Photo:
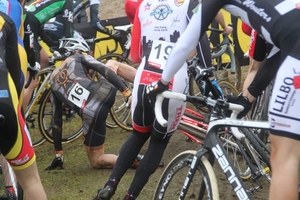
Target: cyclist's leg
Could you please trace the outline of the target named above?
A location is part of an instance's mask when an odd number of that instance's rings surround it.
[[[9,75],[5,74],[1,71],[2,88],[1,89],[5,89],[10,95],[6,98],[1,98],[0,105],[0,113],[4,116],[4,120],[0,126],[1,139],[0,142],[0,150],[12,167],[16,175],[18,181],[25,193],[26,199],[46,199],[46,195],[39,177],[38,170],[36,164],[35,158],[35,153],[33,147],[31,143],[29,134],[26,127],[19,105],[17,94],[14,89],[14,85]],[[3,87],[5,84],[3,83],[8,83],[6,87]],[[10,84],[11,88],[8,87]]]
[[[99,79],[99,84],[96,84],[96,90],[92,90],[90,98],[83,110],[81,115],[83,120],[83,128],[84,144],[86,148],[87,156],[92,167],[97,168],[113,168],[116,162],[117,156],[113,154],[104,154],[104,145],[106,133],[106,119],[109,111],[115,100],[116,90],[110,83],[103,79]]]
[[[270,103],[269,112],[270,133],[271,145],[271,154],[272,178],[269,199],[275,200],[280,199],[298,199],[298,172],[300,161],[300,133],[299,112],[300,106],[299,102],[300,96],[299,90],[300,86],[299,76],[300,72],[300,54],[299,56],[300,41],[297,36],[293,37],[292,36],[287,39],[284,42],[281,49],[283,55],[280,63],[280,67],[277,73]]]
[[[300,141],[293,139],[276,135],[270,134],[271,146],[272,152],[271,150],[271,155],[270,159],[272,168],[272,179],[270,189],[270,193],[269,198],[270,200],[281,199],[297,199],[298,191],[298,170],[300,153]],[[284,187],[286,185],[289,187]]]
[[[259,36],[255,30],[252,30],[251,35],[249,50],[249,60],[250,60],[248,72],[247,76],[244,82],[243,89],[243,91],[246,91],[249,85],[250,85],[254,78],[257,72],[266,56],[267,50],[267,45],[264,39],[263,39]]]
[[[165,150],[172,135],[177,128],[180,122],[182,116],[184,112],[186,106],[186,102],[179,101],[172,99],[164,99],[162,106],[162,110],[164,118],[168,119],[169,123],[167,127],[162,127],[155,119],[154,121],[153,128],[151,132],[151,137],[149,145],[144,156],[137,169],[136,173],[132,182],[126,195],[126,199],[135,199],[139,194],[145,185],[148,181],[150,176],[155,172],[158,167],[159,163],[163,156]],[[172,91],[177,92],[181,92],[185,91],[186,86],[184,75],[186,73],[186,69],[183,67],[175,74],[172,87]],[[132,119],[137,120],[136,118]],[[140,117],[142,116],[135,116]]]
[[[33,78],[29,86],[24,91],[24,93],[23,104],[22,104],[24,109],[26,109],[29,103],[33,92],[38,83],[37,80],[37,78],[34,79]],[[39,53],[40,51],[39,58],[37,58],[37,61],[39,61],[41,68],[47,67],[49,63],[48,60],[48,56],[47,52],[44,49],[43,50],[39,44],[37,46]],[[35,42],[37,41],[36,39]]]

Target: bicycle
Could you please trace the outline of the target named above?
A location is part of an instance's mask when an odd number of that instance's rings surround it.
[[[52,51],[54,56],[49,57],[49,61],[50,65],[40,70],[37,77],[38,79],[38,85],[33,93],[33,96],[25,112],[25,117],[26,119],[30,116],[38,121],[38,127],[36,129],[35,120],[31,122],[31,126],[28,126],[30,131],[31,138],[34,146],[37,146],[41,144],[46,140],[53,143],[51,132],[52,108],[51,102],[49,100],[52,91],[49,83],[50,77],[52,73],[56,68],[55,63],[58,61],[64,60],[65,57],[61,55],[56,51]],[[80,136],[82,132],[82,128],[81,121],[80,117],[75,114],[75,111],[64,105],[64,113],[63,111],[64,118],[64,122],[63,128],[64,132],[62,141],[63,143],[70,142],[74,140]],[[72,126],[68,125],[72,122]]]
[[[5,194],[6,191],[4,189],[7,185],[12,186],[15,192],[14,194],[16,195],[15,198],[13,196],[9,196],[5,197],[4,196],[0,196],[0,200],[23,200],[24,196],[24,194],[23,190],[18,183],[14,173],[11,167],[4,157],[3,157],[1,153],[0,158],[0,168],[1,172],[0,175],[1,179],[0,183],[0,187],[3,192],[0,195]]]
[[[114,40],[114,48],[105,53],[105,54],[100,56],[97,60],[105,64],[109,60],[113,60],[133,66],[136,65],[128,59],[130,51],[131,41],[131,30],[132,24],[128,24],[130,25],[118,26],[114,27],[114,29],[124,33],[126,35],[126,39],[125,46],[121,45],[121,40],[108,36],[100,40],[96,39],[85,39],[90,44],[94,44],[96,40],[96,42],[107,40]],[[116,95],[115,102],[110,110],[110,114],[106,122],[107,126],[112,128],[116,127],[120,127],[126,130],[132,130],[132,127],[127,125],[130,123],[131,125],[130,119],[131,119],[129,103],[130,105],[130,98],[124,98],[122,94],[118,91]],[[120,77],[130,90],[132,89],[132,83],[129,82]],[[118,47],[122,47],[122,53],[116,53]],[[97,79],[100,73],[94,73],[93,78]]]
[[[25,118],[27,122],[30,131],[33,144],[35,146],[41,145],[45,141],[53,142],[51,131],[51,113],[52,115],[51,104],[48,99],[51,95],[49,80],[51,74],[56,67],[55,64],[58,61],[62,61],[65,57],[61,55],[56,51],[50,47],[50,51],[54,54],[49,58],[49,66],[45,68],[40,70],[38,74],[38,85],[35,89],[32,96],[31,100],[25,112]],[[63,128],[69,131],[64,131],[63,143],[72,141],[78,138],[81,134],[82,128],[78,126],[79,118],[74,111],[70,109],[66,106],[64,106],[64,116],[65,124]],[[103,37],[101,38],[87,39],[87,42],[95,44],[99,42],[112,39],[111,37]],[[115,40],[115,46],[111,53],[116,51],[118,46],[119,41]],[[69,123],[73,122],[76,121],[77,126],[68,126],[68,122]],[[120,26],[119,29],[130,28],[130,26]],[[108,60],[110,58],[106,55],[101,58],[102,62],[105,57]],[[110,59],[119,54],[112,54]],[[108,121],[106,125],[112,127]],[[36,125],[36,118],[38,122],[38,125]],[[114,127],[116,127],[115,123],[113,122]]]
[[[240,85],[241,79],[241,70],[237,60],[231,48],[233,42],[229,39],[228,35],[221,30],[217,29],[209,28],[208,30],[216,32],[220,34],[223,33],[223,41],[219,44],[212,48],[212,59],[217,59],[217,63],[216,68],[218,73],[216,73],[216,79],[220,82],[219,85],[222,89],[227,88],[225,89],[231,88],[231,84],[227,84],[232,80],[235,80],[235,78],[230,76],[228,80],[228,74],[235,74],[237,82],[234,82],[234,86],[238,89]],[[132,129],[131,122],[131,118],[130,99],[126,98],[124,99],[121,94],[117,94],[116,102],[112,108],[111,112],[111,116],[116,123],[123,129],[131,131]],[[127,41],[122,55],[116,56],[116,60],[120,62],[124,62],[130,65],[132,65],[128,58],[130,47],[131,32],[127,29]],[[204,93],[204,84],[201,86],[195,84],[194,77],[189,74],[189,93],[194,96],[200,95]],[[196,56],[188,62],[188,66],[200,66],[199,60]],[[229,55],[231,61],[224,65],[221,58],[225,54]],[[207,113],[207,109],[203,108],[199,109]],[[226,72],[227,78],[225,79],[221,77],[223,77]],[[230,67],[230,73],[227,73]],[[105,58],[104,57],[104,61],[109,59]],[[108,57],[111,52],[108,53]],[[120,28],[116,30],[121,30]],[[125,31],[125,29],[122,30]]]
[[[183,199],[187,196],[200,199],[204,197],[208,199],[219,199],[219,195],[217,181],[215,174],[212,167],[216,158],[223,172],[227,178],[235,192],[236,196],[240,199],[252,199],[251,194],[258,190],[261,186],[253,188],[247,189],[240,176],[237,170],[234,166],[218,136],[218,130],[223,127],[230,127],[236,143],[239,147],[241,153],[245,159],[250,169],[253,180],[258,182],[258,178],[263,176],[270,182],[270,165],[269,158],[265,151],[266,147],[261,145],[258,138],[248,129],[252,128],[263,129],[268,129],[269,126],[267,122],[257,121],[248,121],[236,120],[237,114],[244,109],[242,106],[235,104],[226,102],[221,99],[215,100],[209,97],[194,97],[182,94],[166,91],[156,97],[155,111],[157,120],[162,126],[166,126],[168,122],[163,117],[161,111],[161,105],[163,98],[171,98],[179,100],[207,105],[213,109],[206,137],[200,150],[196,151],[185,151],[175,156],[165,169],[159,181],[154,195],[154,199],[174,199],[174,195],[178,194],[178,199]],[[230,118],[224,118],[223,113],[223,109],[233,111]],[[179,180],[183,184],[173,190],[171,187],[177,185]],[[191,187],[196,181],[200,181],[195,187]],[[183,176],[174,177],[183,171]],[[191,190],[196,189],[198,190],[195,192]],[[241,133],[237,127],[241,128]],[[193,176],[197,175],[197,179]]]
[[[250,113],[250,116],[252,120],[260,120],[267,121],[268,119],[268,110],[270,98],[271,98],[272,90],[274,83],[274,79],[254,102],[253,104],[253,108]],[[269,135],[269,131],[265,130],[255,130],[256,133],[259,137],[265,144],[269,143],[268,137]]]
[[[10,193],[12,194],[8,196],[0,196],[0,199],[3,200],[22,200],[24,195],[23,192],[24,194],[23,190],[18,183],[15,175],[13,170],[10,165],[0,151],[0,179],[1,179],[0,183],[0,187],[4,194],[5,194],[6,191],[3,189],[7,187],[5,186],[9,186],[13,187],[14,193]],[[5,120],[4,116],[0,114],[1,123]]]

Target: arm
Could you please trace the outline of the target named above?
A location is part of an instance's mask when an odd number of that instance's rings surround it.
[[[195,48],[198,42],[200,37],[204,34],[207,28],[211,22],[215,17],[217,13],[223,6],[223,2],[215,0],[208,0],[198,5],[200,6],[194,10],[196,10],[188,26],[185,31],[181,36],[172,51],[169,57],[164,71],[162,75],[162,81],[169,82],[175,74],[180,68],[184,63],[186,59]]]
[[[25,51],[26,51],[28,62],[30,65],[30,66],[34,67],[35,65],[36,60],[37,56],[36,57],[37,52],[35,51],[34,44],[34,34],[30,26],[30,21],[29,16],[27,16],[24,21],[24,39],[23,39]]]
[[[64,36],[68,38],[73,37],[73,1],[71,0],[66,0],[64,5],[63,8],[63,13],[62,18],[63,16],[64,32]]]
[[[87,55],[83,56],[82,57],[82,64],[88,68],[98,72],[111,83],[120,91],[124,94],[124,93],[128,92],[128,88],[127,87],[118,76],[115,71],[114,71],[102,63],[98,61],[92,57]]]
[[[233,29],[232,27],[225,24],[224,16],[223,15],[221,11],[219,11],[216,16],[215,19],[221,26],[223,29],[225,33],[230,34],[232,33]]]

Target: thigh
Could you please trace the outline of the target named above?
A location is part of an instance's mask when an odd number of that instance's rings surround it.
[[[0,104],[0,113],[2,116],[2,122],[0,125],[0,151],[9,162],[13,169],[23,169],[29,166],[35,161],[35,157],[34,150],[32,146],[29,134],[20,109],[18,100],[17,93],[12,80],[10,77],[9,73],[1,71],[0,74],[1,81],[0,88],[1,93]]]
[[[289,55],[283,56],[281,64],[276,77],[269,108],[269,121],[272,134],[288,137],[294,139],[300,140],[300,117],[299,113],[300,107],[299,101],[300,97],[300,56],[299,52],[300,44],[300,40],[291,52],[290,50]]]

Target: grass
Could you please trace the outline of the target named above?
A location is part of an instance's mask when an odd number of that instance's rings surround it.
[[[45,171],[44,169],[48,166],[54,157],[53,144],[47,142],[35,148],[37,157],[37,162],[40,174],[40,176],[49,200],[91,200],[96,194],[97,190],[103,186],[109,177],[111,170],[109,169],[93,169],[89,164],[81,138],[80,138],[73,142],[63,145],[65,162],[64,163],[64,169],[60,170]],[[178,153],[188,149],[197,149],[197,144],[184,142],[184,135],[176,131],[171,139],[168,147],[165,152],[163,159],[165,165]],[[118,154],[120,147],[125,139],[129,136],[131,132],[123,130],[119,128],[107,128],[107,136],[105,146],[105,152],[108,153]],[[158,169],[151,177],[149,181],[141,193],[139,199],[143,199],[148,200],[152,199],[157,182],[163,170],[164,169]],[[134,169],[129,169],[121,181],[117,191],[113,199],[122,199],[125,194],[134,175],[135,171]],[[245,77],[248,67],[242,67],[243,77]],[[147,143],[141,152],[144,153],[147,146]],[[227,191],[224,188],[224,195]]]

